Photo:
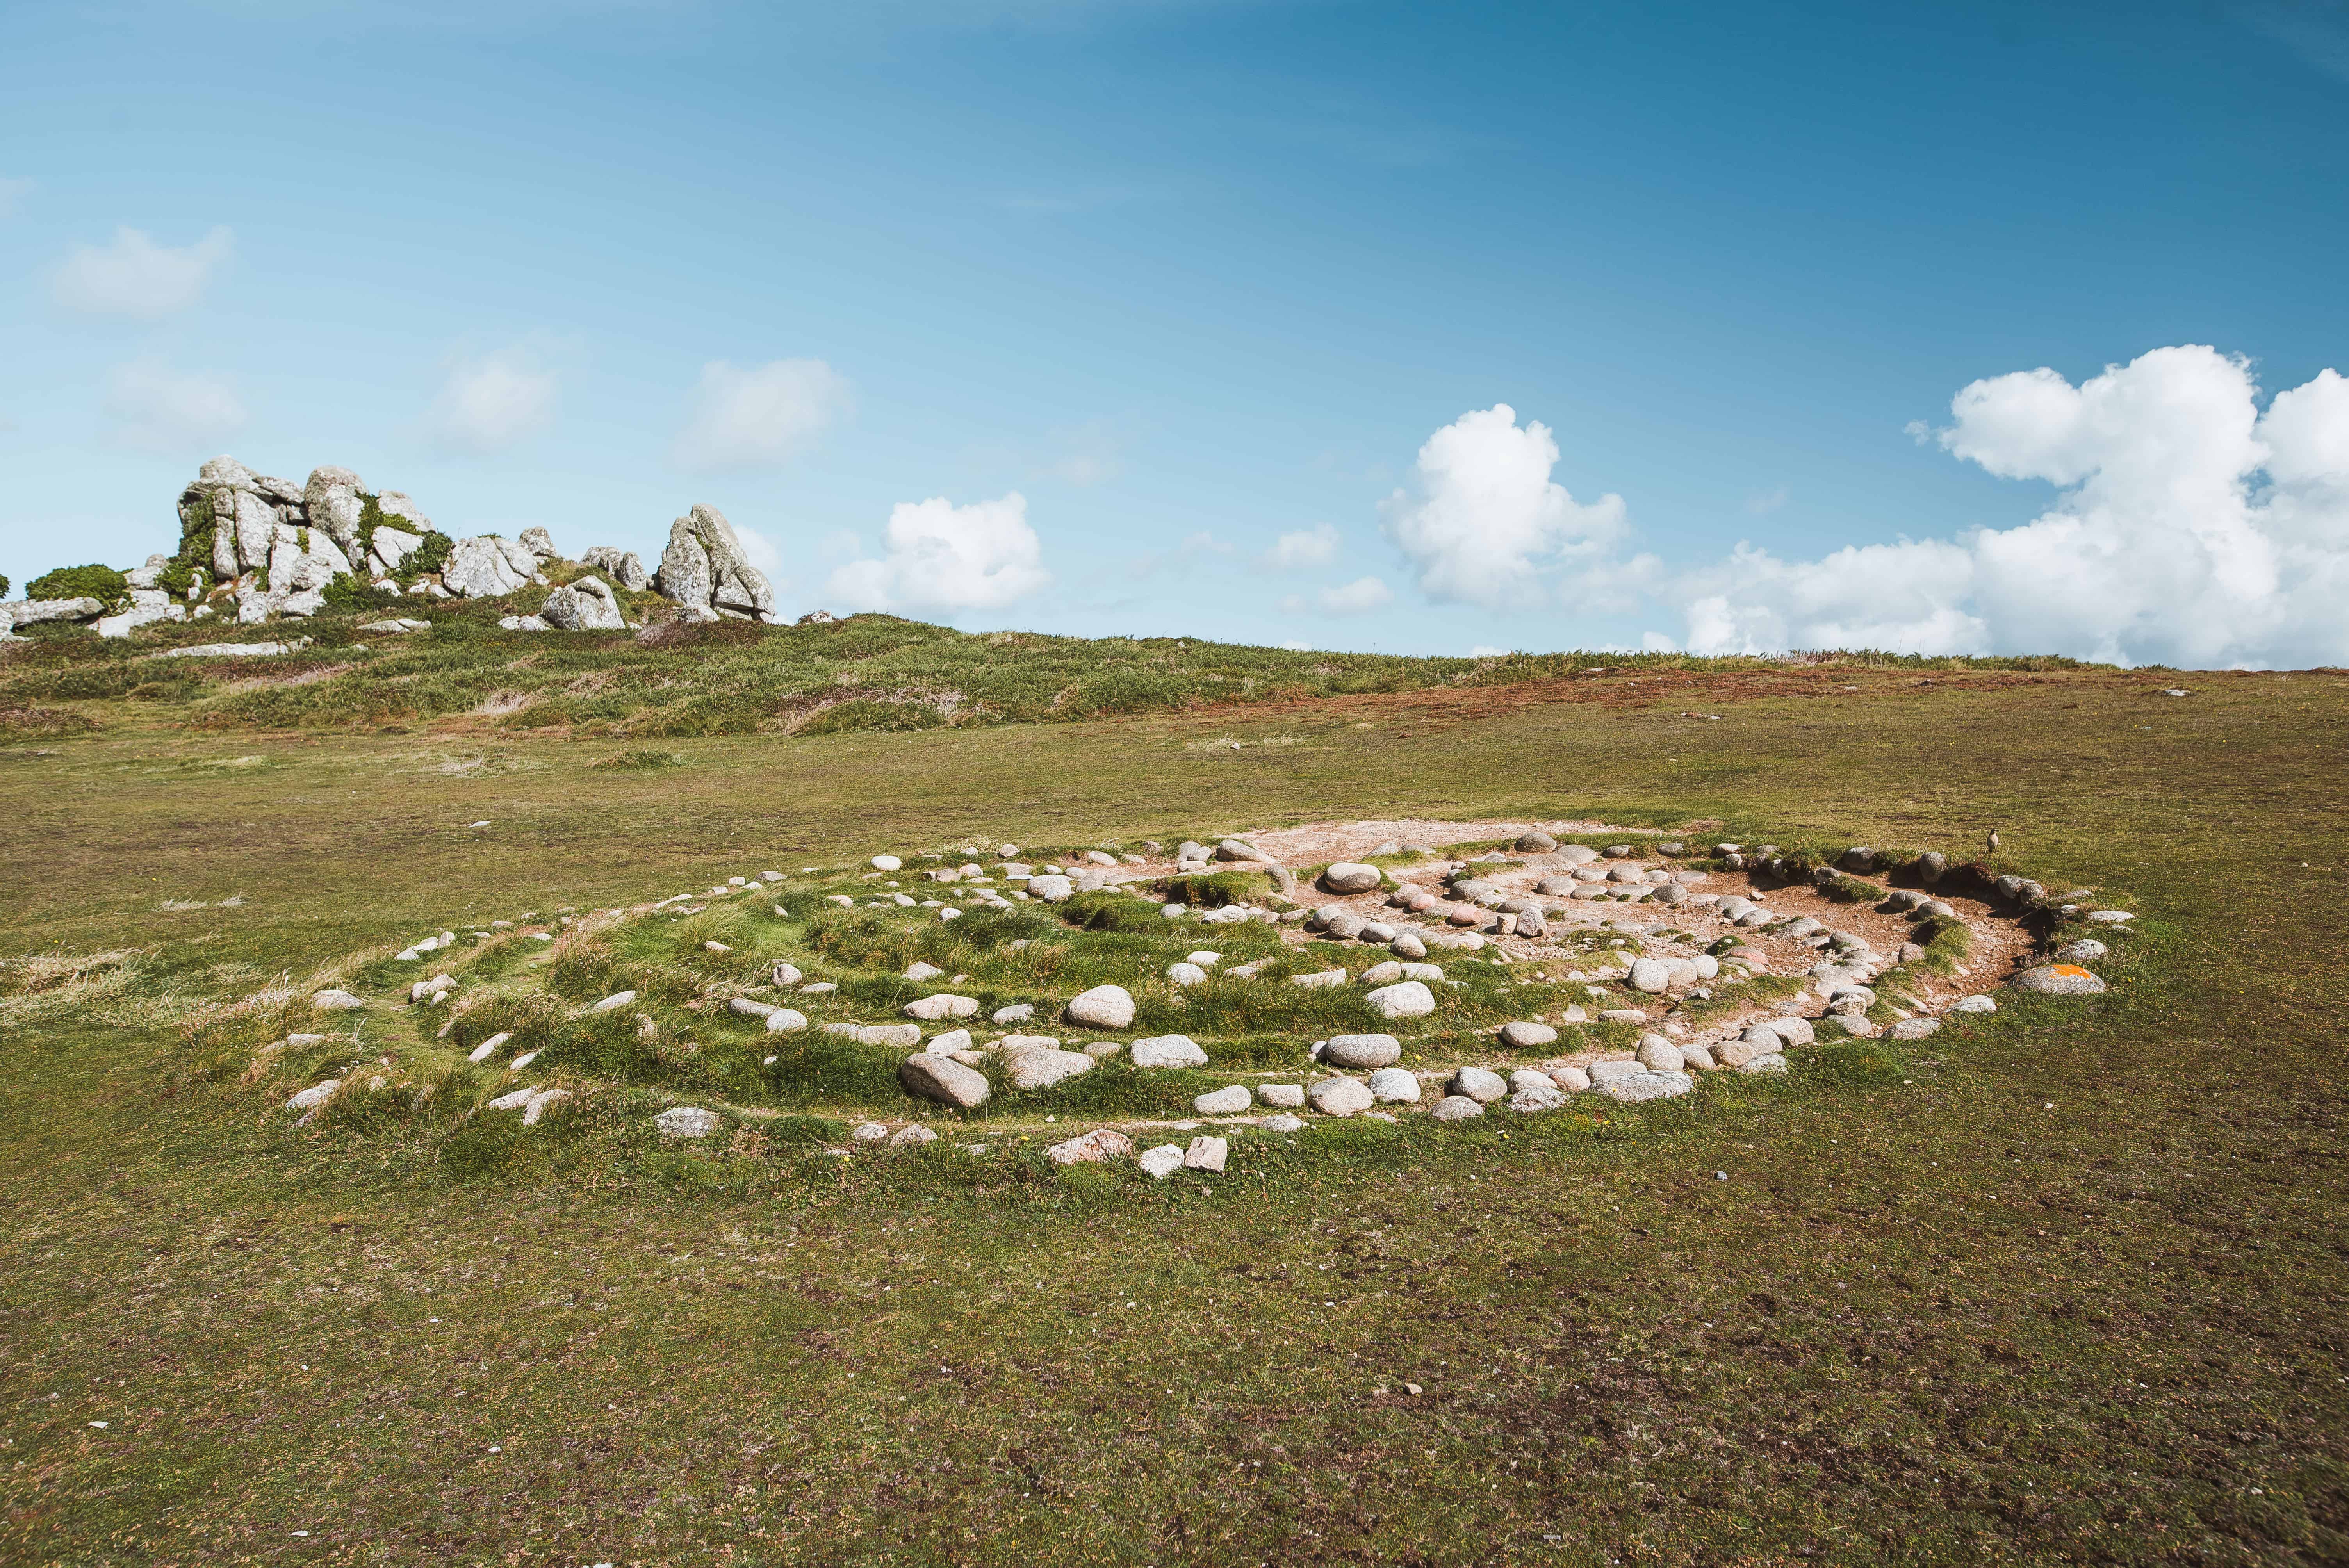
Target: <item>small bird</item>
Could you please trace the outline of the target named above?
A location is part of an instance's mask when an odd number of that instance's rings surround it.
[[[1989,832],[1987,840],[1989,849],[1994,852],[2001,848],[2001,836],[1997,830],[1993,829]]]

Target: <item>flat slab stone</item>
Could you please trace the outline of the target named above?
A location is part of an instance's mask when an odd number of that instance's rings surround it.
[[[1132,1061],[1136,1068],[1194,1068],[1208,1066],[1208,1056],[1199,1046],[1186,1036],[1177,1034],[1143,1038],[1132,1044]]]
[[[2016,989],[2043,994],[2069,995],[2102,994],[2108,988],[2103,979],[2085,968],[2071,964],[2056,964],[2027,970],[2017,975],[2013,983]]]
[[[675,1138],[699,1139],[712,1136],[723,1128],[723,1119],[714,1111],[696,1107],[675,1107],[662,1112],[655,1118],[656,1126],[663,1135]]]
[[[1082,1052],[1068,1051],[1048,1046],[1003,1050],[1001,1054],[1005,1070],[1014,1087],[1023,1090],[1037,1090],[1049,1088],[1090,1070],[1096,1059]]]
[[[991,1088],[983,1074],[947,1057],[919,1052],[905,1058],[899,1066],[900,1083],[910,1094],[960,1109],[974,1109],[986,1102]]]
[[[1102,1128],[1047,1148],[1046,1154],[1054,1163],[1065,1165],[1081,1162],[1098,1162],[1133,1154],[1133,1144],[1130,1137],[1112,1129]]]
[[[1630,1103],[1676,1097],[1689,1092],[1694,1088],[1694,1079],[1687,1073],[1676,1071],[1643,1071],[1594,1085],[1597,1091],[1620,1102]]]
[[[1185,1168],[1221,1173],[1226,1169],[1229,1148],[1228,1140],[1225,1137],[1211,1135],[1195,1136],[1184,1154],[1183,1161]]]

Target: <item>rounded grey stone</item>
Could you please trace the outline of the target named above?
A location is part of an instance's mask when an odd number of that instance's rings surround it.
[[[1133,1042],[1131,1059],[1136,1068],[1205,1067],[1208,1064],[1207,1054],[1194,1041],[1185,1035],[1174,1034],[1140,1039]]]
[[[1321,1059],[1333,1066],[1360,1069],[1372,1069],[1389,1067],[1400,1060],[1401,1044],[1394,1036],[1381,1034],[1349,1034],[1331,1037],[1324,1047]]]
[[[1124,1028],[1131,1026],[1135,1016],[1135,1002],[1124,988],[1112,985],[1102,985],[1081,993],[1067,1005],[1067,1016],[1072,1022],[1096,1028]]]
[[[1431,1016],[1435,1008],[1434,997],[1425,984],[1415,980],[1406,980],[1372,990],[1365,995],[1364,1001],[1383,1018],[1393,1019],[1419,1017]]]
[[[1457,1070],[1446,1087],[1452,1097],[1465,1098],[1476,1103],[1490,1103],[1505,1097],[1509,1091],[1509,1084],[1498,1075],[1484,1068],[1464,1066]]]
[[[1312,1108],[1322,1114],[1336,1117],[1350,1116],[1370,1109],[1376,1101],[1369,1088],[1360,1080],[1339,1077],[1319,1080],[1308,1087],[1307,1097]]]

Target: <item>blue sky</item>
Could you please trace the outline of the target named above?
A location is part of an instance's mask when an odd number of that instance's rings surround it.
[[[1193,634],[1392,651],[1878,643],[1947,651],[2038,649],[2186,664],[2304,663],[2343,653],[2307,583],[2349,585],[2349,404],[2321,374],[2349,360],[2349,12],[2322,5],[1488,7],[1055,0],[809,7],[653,4],[312,5],[14,5],[0,24],[12,88],[0,104],[2,571],[20,583],[46,566],[171,548],[176,490],[214,451],[295,479],[330,462],[409,494],[452,533],[547,524],[567,552],[613,542],[655,554],[670,519],[704,500],[757,535],[792,610],[862,601],[962,625]]]

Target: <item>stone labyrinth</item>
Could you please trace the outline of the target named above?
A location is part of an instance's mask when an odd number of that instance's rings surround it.
[[[1593,823],[1333,823],[1168,847],[1152,841],[1042,851],[1007,843],[876,854],[862,866],[761,868],[627,909],[527,911],[436,933],[395,955],[359,956],[319,976],[336,985],[229,1013],[284,1031],[254,1052],[247,1078],[303,1085],[284,1104],[304,1122],[365,1124],[373,1112],[509,1120],[514,1137],[560,1137],[594,1121],[678,1141],[730,1135],[738,1150],[778,1139],[840,1158],[950,1140],[967,1156],[1040,1147],[1056,1164],[1129,1159],[1154,1178],[1244,1161],[1249,1140],[1307,1137],[1322,1118],[1457,1124],[1697,1095],[1715,1075],[1800,1074],[1806,1055],[1850,1040],[1928,1038],[1951,1016],[1996,1012],[1999,987],[2076,995],[2105,989],[2095,966],[2129,929],[2127,912],[1936,852],[1707,841]]]

